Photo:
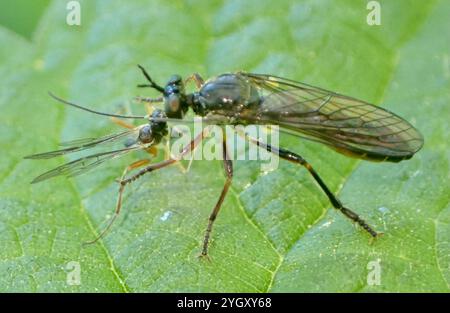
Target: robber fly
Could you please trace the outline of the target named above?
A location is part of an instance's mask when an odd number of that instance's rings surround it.
[[[140,98],[141,101],[151,103],[164,102],[164,110],[156,110],[149,116],[133,116],[98,112],[64,100],[52,95],[57,101],[97,114],[119,118],[146,119],[146,123],[123,132],[99,138],[72,142],[76,145],[64,149],[30,156],[26,158],[37,159],[49,158],[96,147],[129,137],[133,138],[132,143],[121,149],[94,154],[67,163],[37,177],[33,182],[38,182],[60,175],[74,176],[91,169],[106,161],[137,150],[146,150],[160,143],[168,134],[167,122],[182,121],[190,109],[205,122],[224,125],[246,125],[250,124],[277,125],[284,132],[321,143],[345,155],[372,161],[386,161],[397,162],[411,158],[423,146],[423,137],[412,125],[394,113],[360,100],[320,88],[277,76],[240,72],[223,74],[204,81],[199,74],[194,74],[184,81],[179,75],[173,75],[164,87],[155,83],[143,67],[139,66],[148,83],[137,86],[153,88],[163,95],[159,98]],[[327,196],[334,208],[340,211],[347,217],[358,224],[374,238],[381,234],[376,231],[357,214],[348,208],[333,194],[319,175],[305,159],[296,153],[265,143],[244,133],[240,133],[246,140],[284,159],[305,167]],[[200,144],[205,135],[204,131],[183,148],[178,158],[170,157],[163,161],[156,163],[138,161],[127,167],[119,181],[119,192],[115,212],[108,225],[93,242],[101,238],[110,227],[120,212],[124,187],[147,173],[172,165],[191,152]],[[226,178],[224,186],[217,202],[210,216],[204,237],[201,255],[207,257],[209,240],[214,222],[225,198],[233,177],[233,165],[228,155],[226,139],[222,141],[223,153],[223,161]],[[192,80],[196,83],[197,91],[186,94],[185,84]],[[126,177],[127,171],[143,167],[133,175]]]

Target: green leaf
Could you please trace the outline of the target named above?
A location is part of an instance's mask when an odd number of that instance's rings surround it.
[[[67,26],[65,2],[55,1],[47,8],[30,42],[5,28],[0,29],[0,134],[2,152],[0,166],[0,291],[96,291],[119,292],[156,291],[261,292],[300,291],[415,291],[450,291],[450,193],[449,161],[450,42],[443,34],[450,26],[448,1],[381,1],[381,26],[367,26],[367,1],[134,1],[121,1],[82,1],[82,26]],[[335,210],[304,169],[283,161],[277,170],[261,174],[259,162],[236,161],[232,188],[215,223],[210,251],[211,262],[197,259],[209,214],[217,200],[225,181],[221,161],[194,161],[189,174],[182,174],[176,166],[144,176],[126,190],[123,210],[111,233],[96,244],[82,247],[82,242],[94,238],[114,209],[118,186],[114,181],[126,165],[144,155],[137,154],[75,179],[60,178],[33,185],[28,182],[45,170],[63,163],[65,158],[42,161],[23,160],[24,155],[56,149],[60,141],[95,136],[119,130],[107,119],[64,107],[48,97],[47,91],[99,110],[113,112],[124,106],[134,112],[143,112],[142,108],[129,102],[135,95],[156,95],[134,86],[144,81],[136,67],[138,63],[147,67],[154,79],[163,84],[172,73],[186,76],[199,71],[204,77],[237,70],[269,73],[306,82],[382,105],[412,122],[425,136],[425,147],[410,160],[395,164],[360,161],[342,156],[320,145],[293,138],[282,138],[283,146],[301,154],[310,162],[344,203],[356,211],[385,236],[371,243],[368,235]],[[66,282],[74,273],[73,264],[80,264],[80,285]],[[371,284],[370,278],[378,264],[380,268],[379,284]]]
[[[22,35],[28,39],[31,39],[33,32],[43,13],[50,2],[50,0],[36,0],[31,2],[26,0],[16,0],[16,1],[8,3],[8,5],[2,4],[0,14],[0,25],[10,29]]]

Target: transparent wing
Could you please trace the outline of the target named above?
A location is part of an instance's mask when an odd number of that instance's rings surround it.
[[[136,145],[121,149],[110,151],[97,153],[80,158],[57,167],[49,171],[42,174],[34,179],[31,183],[36,183],[58,176],[68,176],[73,177],[87,172],[98,166],[106,161],[118,158],[127,154],[132,151],[148,148],[152,144],[147,144],[145,145]]]
[[[276,124],[292,133],[323,143],[344,154],[360,158],[377,161],[387,160],[396,162],[409,158],[423,146],[423,137],[411,124],[393,113],[369,103],[313,86],[274,76],[248,73],[240,73],[258,88],[262,97],[262,101],[256,111],[243,118],[261,124]]]
[[[62,142],[59,143],[59,146],[66,146],[66,147],[83,145],[99,139],[99,138],[92,137],[90,138],[84,138],[72,140],[70,140]]]
[[[139,130],[143,125],[141,125],[133,129],[122,132],[121,133],[111,134],[98,138],[91,138],[79,139],[62,143],[59,145],[66,146],[70,146],[70,147],[58,150],[26,156],[25,159],[47,159],[66,154],[80,151],[109,144],[120,142],[125,143],[128,147],[137,141]]]

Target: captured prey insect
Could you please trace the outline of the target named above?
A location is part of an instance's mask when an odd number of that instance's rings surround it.
[[[243,72],[223,74],[204,81],[199,74],[194,74],[184,81],[179,75],[173,75],[164,87],[155,83],[143,67],[139,66],[148,83],[137,86],[153,88],[163,95],[159,98],[139,98],[144,103],[164,102],[164,110],[155,110],[152,115],[142,116],[133,116],[105,113],[92,110],[53,96],[57,101],[97,114],[121,118],[147,119],[148,123],[130,129],[124,132],[86,141],[75,141],[75,146],[56,151],[33,155],[26,158],[42,159],[79,151],[107,144],[132,135],[135,141],[124,148],[91,155],[81,158],[58,167],[37,177],[33,182],[37,182],[59,175],[78,175],[106,161],[136,150],[147,150],[160,142],[168,135],[168,122],[185,120],[185,115],[190,109],[205,122],[223,125],[278,125],[283,132],[318,142],[346,155],[366,160],[398,162],[412,157],[423,146],[423,137],[412,125],[400,117],[384,109],[360,100],[323,89],[281,77]],[[306,160],[296,153],[268,144],[241,132],[240,135],[250,142],[286,160],[305,167],[327,196],[333,207],[358,224],[374,238],[381,234],[377,232],[357,214],[345,206],[331,191],[316,171]],[[93,242],[101,238],[111,226],[121,209],[122,197],[125,186],[148,173],[176,163],[180,158],[169,157],[165,160],[157,163],[138,161],[127,167],[119,181],[119,193],[115,213],[107,226]],[[233,165],[228,153],[226,139],[222,141],[223,153],[223,161],[226,177],[224,186],[217,202],[209,218],[204,237],[201,255],[206,257],[212,228],[231,183],[233,175]],[[181,150],[181,157],[191,152],[201,143],[205,135],[203,131]],[[192,80],[196,83],[197,91],[190,93],[185,92],[185,84]],[[133,175],[126,177],[127,172],[142,166],[146,166]]]

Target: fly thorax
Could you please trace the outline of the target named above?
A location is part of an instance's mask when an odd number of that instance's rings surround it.
[[[194,93],[187,95],[187,102],[192,109],[196,115],[203,116],[205,116],[207,113],[205,105],[205,103],[200,100],[200,96],[199,92],[194,92]]]
[[[224,74],[212,79],[205,83],[199,92],[198,100],[202,105],[206,113],[215,112],[219,111],[229,113],[226,115],[234,115],[251,106],[256,102],[259,102],[259,96],[256,90],[245,78],[238,74]]]
[[[167,135],[168,133],[168,128],[167,121],[165,120],[167,116],[163,110],[157,109],[155,110],[154,110],[150,117],[150,119],[149,123],[153,138],[155,142],[155,143],[159,143],[163,137]]]

